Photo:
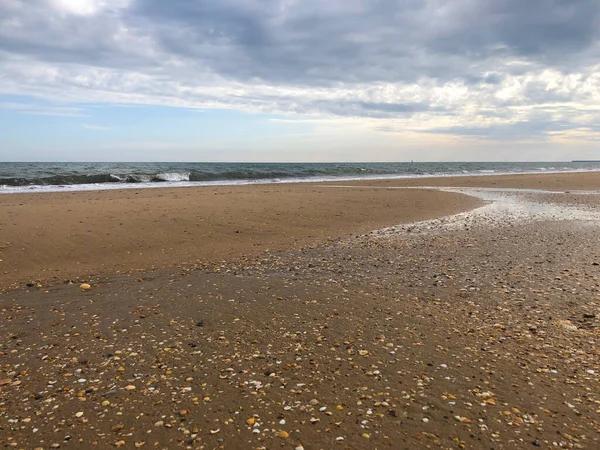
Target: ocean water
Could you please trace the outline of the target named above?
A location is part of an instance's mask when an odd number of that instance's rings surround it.
[[[137,163],[47,163],[0,163],[0,193],[81,190],[116,189],[131,187],[185,186],[318,181],[372,179],[516,173],[532,173],[586,171],[600,171],[600,162],[485,162],[453,163],[437,162],[366,163]]]

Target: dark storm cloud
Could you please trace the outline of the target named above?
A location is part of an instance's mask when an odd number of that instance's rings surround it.
[[[114,11],[100,11],[96,14],[82,15],[60,13],[50,7],[52,0],[31,0],[20,2],[12,0],[0,0],[0,10],[7,14],[0,14],[0,53],[28,56],[33,59],[57,64],[68,63],[113,68],[133,67],[145,68],[150,61],[140,53],[139,49],[131,48],[122,40],[124,23],[120,19],[119,14]]]
[[[592,0],[496,0],[498,1],[458,2],[464,6],[458,9],[455,16],[457,20],[452,28],[429,41],[433,48],[440,52],[453,54],[460,53],[477,57],[493,56],[494,51],[559,64],[566,58],[583,51],[594,45],[599,37],[598,19],[600,10],[600,3]]]
[[[467,123],[446,127],[441,132],[495,136],[515,130],[512,108],[578,101],[594,102],[598,91],[591,66],[600,60],[600,2],[596,0],[154,0],[0,0],[0,93],[38,92],[58,96],[63,92],[98,100],[103,94],[135,102],[228,106],[233,108],[387,119],[408,118],[417,114],[457,117]],[[505,126],[472,123],[472,118],[489,114],[512,121]],[[551,79],[546,70],[553,70],[560,75],[579,74],[571,84]],[[535,121],[550,124],[545,132],[570,123],[550,116]]]
[[[461,77],[468,79],[479,70],[493,67],[496,58],[519,57],[538,63],[561,66],[567,61],[577,66],[579,56],[597,55],[595,48],[600,30],[599,16],[600,3],[595,0],[494,0],[450,1],[394,0],[331,2],[237,1],[137,0],[130,12],[132,21],[153,30],[153,35],[164,48],[186,57],[210,60],[215,70],[240,79],[258,78],[272,82],[286,82],[327,85],[332,82],[412,81],[424,76],[442,79]]]
[[[522,57],[534,62],[560,66],[569,61],[577,66],[579,56],[598,56],[596,45],[600,31],[600,3],[596,0],[466,0],[450,1],[396,0],[355,1],[215,0],[138,0],[119,10],[108,8],[89,16],[60,14],[48,10],[51,0],[31,0],[18,7],[6,8],[0,49],[55,61],[107,65],[144,64],[141,57],[131,59],[132,55],[142,53],[119,40],[120,27],[127,28],[157,44],[167,55],[190,59],[222,75],[242,80],[257,78],[278,83],[328,84],[338,82],[411,81],[423,76],[444,79],[462,77],[467,80],[480,70],[492,67],[496,58],[509,56]],[[150,55],[145,64],[158,64]],[[7,6],[11,0],[3,0]]]

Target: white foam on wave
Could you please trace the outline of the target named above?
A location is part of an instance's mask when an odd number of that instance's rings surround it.
[[[156,178],[166,181],[173,182],[189,181],[190,173],[190,172],[181,173],[175,172],[166,172],[162,173],[157,173]]]
[[[189,173],[183,173],[167,172],[153,176],[149,175],[135,175],[136,183],[127,183],[127,177],[111,174],[112,177],[118,178],[122,182],[61,185],[39,185],[17,186],[0,185],[0,194],[77,191],[86,191],[128,189],[162,188],[185,187],[220,186],[259,184],[311,183],[328,182],[411,179],[417,178],[424,179],[428,178],[465,177],[476,175],[483,176],[497,176],[515,174],[523,175],[539,173],[538,171],[533,172],[506,172],[483,171],[479,172],[445,173],[372,175],[364,176],[313,176],[298,178],[244,179],[228,180],[198,181],[189,181]],[[600,172],[600,169],[571,169],[567,170],[557,170],[552,172],[559,173]],[[159,175],[164,176],[161,183],[151,181]]]

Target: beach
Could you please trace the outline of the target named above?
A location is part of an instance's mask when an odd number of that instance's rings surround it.
[[[394,225],[448,215],[472,208],[482,203],[471,197],[434,191],[373,190],[367,187],[385,188],[430,186],[445,187],[453,186],[557,190],[589,190],[598,188],[598,172],[587,173],[414,178],[317,183],[277,184],[156,189],[133,189],[56,193],[14,194],[0,195],[0,205],[3,219],[0,223],[0,286],[4,287],[38,281],[61,281],[65,279],[134,270],[149,270],[181,264],[214,261],[230,257],[255,255],[266,250],[292,248]]]
[[[0,443],[11,448],[39,448],[360,449],[471,448],[475,449],[600,448],[600,297],[600,201],[600,172],[424,178],[340,182],[143,189],[0,195]]]
[[[308,184],[289,185],[227,186],[189,188],[122,190],[58,193],[0,195],[2,215],[0,251],[0,281],[1,285],[24,284],[34,281],[56,281],[83,276],[114,273],[118,271],[145,270],[252,255],[276,249],[290,249],[400,223],[422,220],[469,209],[479,204],[477,200],[459,195],[424,191],[399,192],[394,190],[352,189],[334,189]]]

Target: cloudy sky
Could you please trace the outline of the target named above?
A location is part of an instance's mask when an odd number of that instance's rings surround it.
[[[600,1],[593,0],[0,0],[0,160],[263,161],[549,160],[600,159]]]

